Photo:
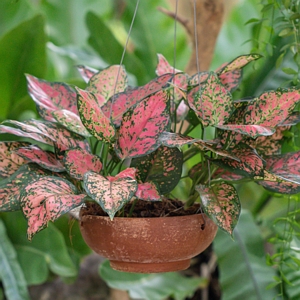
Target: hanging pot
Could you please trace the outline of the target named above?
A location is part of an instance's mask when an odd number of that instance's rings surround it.
[[[189,267],[191,258],[204,251],[212,243],[217,231],[217,227],[213,221],[208,218],[205,214],[198,214],[182,216],[144,218],[129,218],[115,217],[112,222],[109,217],[103,216],[89,215],[81,213],[80,222],[80,228],[83,237],[88,246],[100,255],[110,260],[111,267],[116,270],[127,272],[146,273],[152,273],[176,271],[182,270]]]

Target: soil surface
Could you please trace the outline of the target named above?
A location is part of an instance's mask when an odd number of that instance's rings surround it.
[[[115,216],[122,217],[152,217],[160,217],[192,215],[193,214],[202,213],[202,211],[199,203],[195,203],[194,205],[187,208],[184,207],[185,204],[181,201],[172,199],[164,199],[161,201],[143,201],[139,200],[135,202],[131,202],[125,205],[124,208]],[[105,216],[107,216],[106,212],[103,211],[99,204],[92,202],[88,202],[90,203],[86,203],[86,206],[82,208],[82,214]],[[133,210],[130,214],[130,212],[133,207]]]

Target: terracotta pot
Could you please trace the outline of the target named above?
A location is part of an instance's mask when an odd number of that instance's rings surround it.
[[[91,215],[81,215],[80,227],[83,238],[89,247],[102,256],[108,258],[113,269],[126,272],[152,273],[176,271],[185,269],[190,266],[190,259],[205,250],[212,243],[217,231],[217,227],[205,214],[173,217],[145,218],[125,218],[117,217],[112,221],[107,217]]]

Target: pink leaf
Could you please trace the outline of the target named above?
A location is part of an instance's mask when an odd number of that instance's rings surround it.
[[[242,76],[242,71],[243,70],[239,69],[229,72],[228,72],[218,75],[220,81],[225,87],[228,91],[233,92],[239,86]]]
[[[103,210],[107,212],[111,220],[113,220],[114,216],[123,206],[125,204],[131,200],[135,193],[137,189],[137,184],[136,180],[129,177],[124,177],[118,178],[112,177],[106,178],[99,174],[92,172],[87,172],[84,176],[84,187],[86,191],[92,199],[99,203]]]
[[[67,151],[66,151],[63,162],[67,172],[74,178],[79,180],[83,180],[83,175],[88,171],[93,171],[97,173],[101,172],[102,166],[102,165],[101,161],[99,157],[90,153],[85,150],[81,149],[72,149]]]
[[[99,71],[93,68],[87,66],[79,65],[78,64],[77,69],[79,72],[81,76],[86,83],[88,83],[91,77],[97,73],[99,72]]]
[[[119,93],[124,91],[127,86],[127,75],[124,67],[119,65],[113,65],[99,72],[91,77],[87,86],[86,90],[96,95],[100,94],[104,99],[104,103],[102,105],[109,100],[109,98],[115,94]]]
[[[46,176],[38,179],[30,183],[22,190],[20,199],[23,212],[28,221],[28,228],[27,232],[29,241],[31,240],[33,235],[46,227],[49,221],[54,221],[59,217],[74,208],[79,206],[83,201],[86,196],[85,194],[77,194],[77,190],[74,185],[66,180],[59,178],[50,176]]]
[[[222,125],[227,122],[232,113],[234,108],[233,105],[232,96],[220,82],[217,77],[215,73],[211,72],[206,82],[193,88],[188,94],[188,101],[190,106],[195,112],[198,117],[205,126],[212,125]]]
[[[30,144],[23,142],[0,142],[0,178],[4,178],[8,177],[18,170],[20,166],[28,162],[23,158],[17,155],[14,151],[15,150],[21,147],[27,146]]]
[[[86,137],[90,137],[91,135],[86,129],[83,125],[79,116],[67,110],[57,110],[52,112],[52,115],[58,123],[64,126],[69,130],[73,132]]]
[[[164,87],[168,86],[169,81],[173,78],[173,74],[166,74],[161,76],[154,79],[147,84],[143,86],[132,89],[127,89],[127,90],[112,97],[102,108],[103,111],[106,116],[111,118],[116,126],[120,125],[123,115],[132,107],[147,97],[159,91]]]
[[[124,116],[119,131],[119,135],[115,149],[117,155],[122,159],[132,157],[136,157],[148,154],[156,150],[159,146],[158,138],[163,131],[167,128],[169,122],[168,105],[168,98],[167,93],[163,91],[160,91],[139,103],[132,109],[127,112]]]
[[[138,199],[149,201],[157,201],[161,200],[161,197],[158,190],[157,186],[152,182],[145,182],[147,183],[142,183],[138,184],[138,187],[136,192],[135,195]]]
[[[226,183],[222,183],[224,184],[215,185],[211,187],[200,185],[196,186],[196,189],[200,196],[203,207],[206,213],[210,218],[214,220],[219,227],[227,232],[232,235],[234,229],[238,221],[241,209],[241,206],[239,200],[238,195],[235,189],[232,185]]]
[[[86,129],[96,138],[101,141],[110,142],[114,139],[115,135],[115,129],[109,118],[106,117],[99,106],[95,97],[93,94],[78,88],[78,107],[80,115],[81,120]]]

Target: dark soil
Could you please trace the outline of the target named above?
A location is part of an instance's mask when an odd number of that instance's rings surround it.
[[[181,201],[172,199],[164,199],[161,201],[154,201],[156,202],[148,201],[141,201],[131,202],[125,205],[123,208],[116,216],[123,217],[163,217],[180,216],[196,214],[202,212],[200,204],[196,203],[194,205],[187,208],[184,207],[185,204]],[[103,216],[107,216],[106,212],[103,211],[99,204],[94,202],[90,202],[85,204],[87,205],[82,209],[82,214],[95,215]],[[131,214],[130,211],[134,208]]]

